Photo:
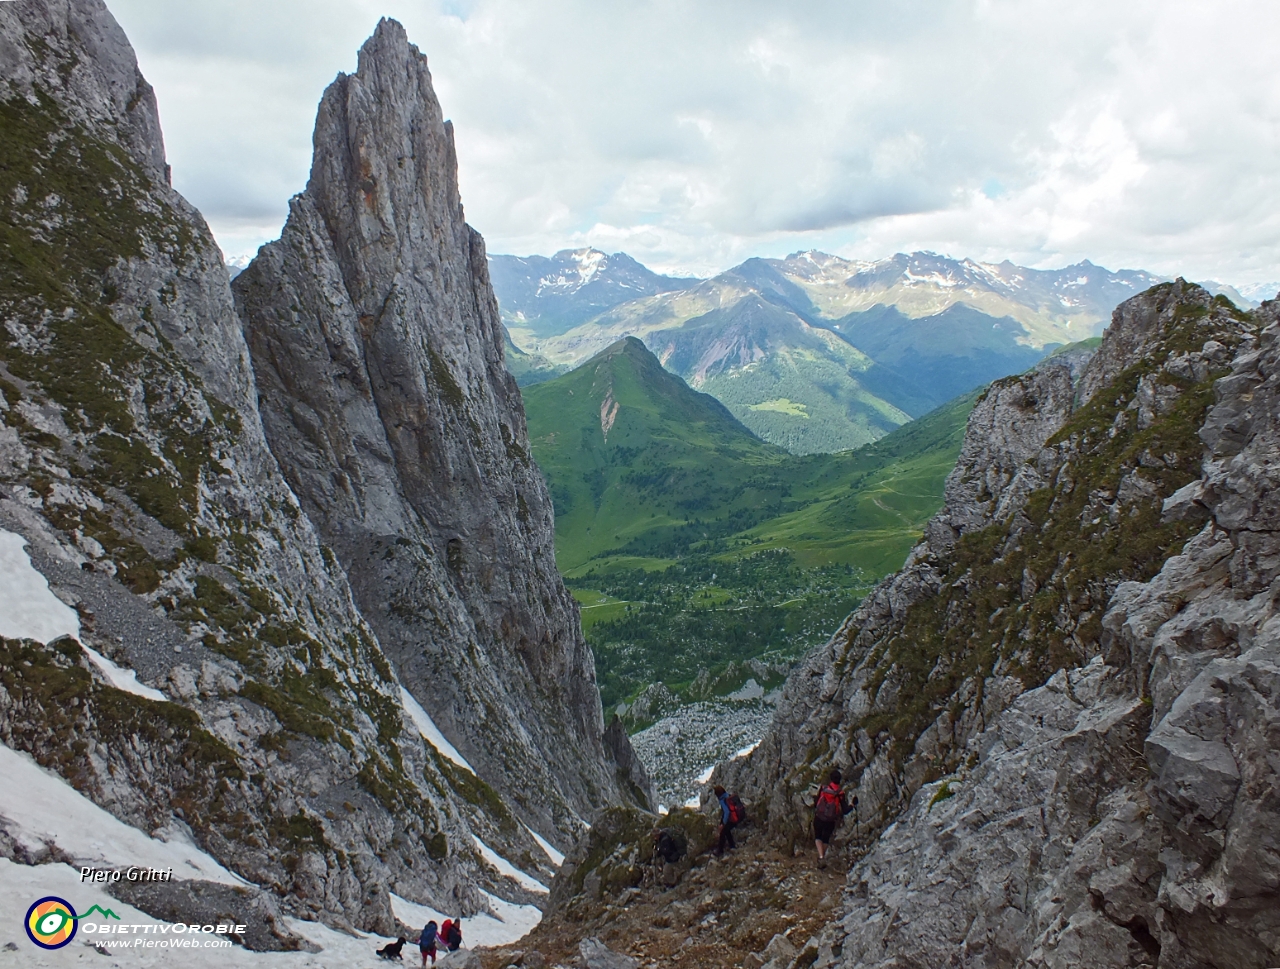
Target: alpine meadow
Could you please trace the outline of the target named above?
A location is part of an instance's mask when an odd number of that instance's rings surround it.
[[[746,660],[772,660],[777,683],[799,653],[832,630],[873,583],[899,566],[942,500],[942,484],[958,453],[965,420],[978,393],[972,393],[856,451],[798,456],[758,439],[711,396],[691,390],[635,338],[624,338],[566,375],[524,389],[531,445],[555,503],[557,561],[582,609],[584,631],[594,647],[603,702],[610,709],[657,682],[694,700],[737,690],[751,675]]]

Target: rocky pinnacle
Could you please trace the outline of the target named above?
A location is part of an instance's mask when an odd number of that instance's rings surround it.
[[[530,452],[521,398],[504,366],[502,331],[481,236],[463,220],[452,131],[435,96],[426,60],[395,21],[383,20],[360,52],[357,72],[338,76],[323,95],[316,122],[312,171],[306,191],[293,199],[281,239],[264,247],[233,287],[253,359],[268,441],[304,508],[349,574],[357,601],[406,685],[483,778],[563,845],[594,808],[633,796],[637,785],[621,774],[605,736],[591,653],[580,631],[576,607],[555,569],[552,504]]]

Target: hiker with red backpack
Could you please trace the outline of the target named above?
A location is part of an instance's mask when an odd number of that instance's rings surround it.
[[[456,921],[451,919],[446,919],[439,930],[439,939],[449,952],[455,952],[460,948],[462,941],[461,922],[462,920],[460,916]]]
[[[833,838],[835,829],[842,822],[844,817],[855,808],[859,800],[854,796],[852,806],[846,801],[846,796],[841,787],[842,777],[840,770],[833,767],[829,774],[828,782],[820,788],[814,800],[814,811],[813,828],[819,868],[825,867],[825,855]]]
[[[722,786],[716,785],[713,790],[719,802],[721,813],[721,818],[719,830],[719,841],[714,853],[722,857],[726,849],[732,850],[736,848],[732,832],[734,828],[746,818],[745,809],[743,803],[737,794],[728,794]]]

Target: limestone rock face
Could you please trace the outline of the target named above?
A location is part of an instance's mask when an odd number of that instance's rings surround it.
[[[1280,961],[1280,877],[1274,847],[1280,827],[1280,774],[1274,756],[1280,712],[1276,466],[1280,368],[1280,306],[1270,303],[1248,316],[1196,288],[1175,282],[1122,304],[1099,350],[1068,389],[1034,374],[997,385],[976,412],[942,512],[902,573],[883,583],[825,649],[816,651],[790,681],[772,731],[746,765],[721,766],[721,777],[760,799],[778,829],[803,818],[801,788],[830,763],[844,767],[861,799],[858,819],[842,835],[856,852],[843,916],[822,937],[840,966],[1265,967]],[[993,415],[1001,401],[1027,400],[1028,384],[1049,387],[1043,416]],[[1043,438],[1017,433],[1040,420]],[[1033,540],[1051,549],[1047,558],[1031,551]]]
[[[1037,465],[1046,441],[1059,430],[1071,412],[1076,392],[1070,362],[1052,357],[1029,373],[995,384],[970,413],[961,453],[944,487],[944,510],[929,523],[927,535],[931,551],[945,552],[960,535],[979,530],[994,522],[1007,522],[1031,492],[1044,485],[1044,475]],[[1051,466],[1053,454],[1045,454],[1045,463]]]
[[[305,192],[295,198],[281,240],[266,246],[233,284],[253,358],[268,441],[305,509],[350,575],[357,602],[406,684],[448,737],[485,779],[564,848],[581,829],[581,819],[607,803],[635,795],[606,745],[592,657],[580,631],[576,607],[555,570],[551,501],[530,453],[520,393],[503,365],[503,336],[481,236],[465,223],[458,192],[452,128],[443,118],[424,56],[409,43],[400,24],[384,20],[360,52],[358,71],[331,84],[318,109],[312,174]],[[636,790],[648,800],[646,780]]]
[[[489,907],[482,890],[522,904],[537,898],[484,861],[477,839],[545,883],[553,869],[521,819],[562,845],[587,807],[618,797],[621,784],[603,750],[590,659],[551,560],[550,509],[527,457],[516,392],[501,372],[478,239],[463,225],[448,165],[405,231],[415,245],[371,260],[348,281],[336,267],[305,284],[358,296],[357,327],[373,302],[403,292],[400,315],[384,313],[376,409],[389,423],[361,424],[353,396],[349,447],[335,444],[322,465],[306,464],[309,451],[269,448],[253,368],[221,255],[201,217],[169,185],[154,97],[122,32],[100,0],[21,0],[0,5],[0,526],[24,537],[34,566],[79,617],[79,638],[167,699],[148,699],[113,687],[75,641],[0,641],[0,741],[29,754],[121,820],[147,831],[179,831],[276,900],[245,892],[248,907],[383,933],[395,928],[389,893],[467,916]],[[406,713],[395,628],[386,649],[358,607],[362,597],[381,614],[431,626],[421,645],[460,659],[417,683],[418,696],[469,753],[494,738],[475,765],[502,760],[504,780],[525,769],[527,812],[424,742],[419,719]],[[409,357],[411,317],[432,299],[475,321],[430,348],[446,365],[424,376]],[[383,491],[351,485],[343,507],[312,502],[313,480],[360,481],[357,451],[405,461],[408,472],[382,472]],[[383,127],[386,165],[398,172],[408,136],[439,142],[437,128],[404,116]],[[221,900],[215,889],[193,883],[144,901],[158,911],[178,910],[187,896]],[[378,585],[401,553],[424,563],[413,581]],[[351,250],[372,251],[382,238],[367,219],[347,240]],[[337,524],[349,518],[356,533],[374,521],[379,542],[342,541]],[[442,415],[421,392],[424,379],[460,406]],[[377,155],[376,146],[333,142],[336,156]],[[325,544],[364,549],[376,559],[337,558]],[[466,606],[445,575],[491,609]],[[23,862],[17,840],[0,833],[0,849]],[[342,117],[359,107],[338,97],[325,105]],[[343,350],[336,343],[322,373],[336,375]],[[299,476],[300,504],[280,465]],[[364,111],[384,111],[389,105],[364,98]],[[285,334],[280,351],[306,351]],[[460,702],[441,710],[435,690]]]

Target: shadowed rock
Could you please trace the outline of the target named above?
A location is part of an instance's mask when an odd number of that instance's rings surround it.
[[[268,441],[304,507],[351,577],[356,599],[404,682],[478,772],[551,839],[566,848],[593,810],[636,795],[618,776],[604,733],[591,653],[581,634],[575,606],[555,568],[551,501],[530,453],[521,397],[503,362],[503,334],[489,280],[483,240],[464,220],[457,184],[453,134],[434,93],[426,60],[395,21],[383,20],[361,51],[356,73],[339,76],[325,93],[317,116],[312,172],[306,191],[293,199],[282,239],[266,246],[233,284],[253,358]]]

